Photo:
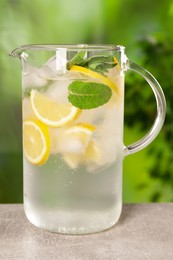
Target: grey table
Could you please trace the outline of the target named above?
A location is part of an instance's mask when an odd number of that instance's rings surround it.
[[[121,217],[119,223],[109,230],[96,234],[79,236],[71,235],[64,235],[47,232],[37,228],[30,224],[25,217],[23,209],[23,205],[17,204],[0,204],[0,259],[21,260],[33,259],[42,260],[46,259],[69,260],[146,260],[173,260],[173,203],[157,204],[130,204],[124,205]]]

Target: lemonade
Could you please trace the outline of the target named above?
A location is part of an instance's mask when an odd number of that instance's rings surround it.
[[[124,87],[124,76],[115,57],[108,55],[99,55],[88,58],[85,52],[80,51],[69,60],[65,57],[56,55],[50,58],[39,67],[26,64],[22,79],[23,83],[23,132],[24,166],[24,199],[25,211],[28,218],[34,225],[50,231],[71,234],[80,234],[97,232],[110,227],[116,223],[120,215],[122,202],[121,185],[121,180],[123,149],[123,121]]]

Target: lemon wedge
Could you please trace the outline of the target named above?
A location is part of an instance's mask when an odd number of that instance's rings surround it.
[[[24,153],[29,162],[35,165],[41,165],[46,162],[49,156],[50,150],[50,137],[48,127],[37,120],[27,120],[23,122],[23,143]]]
[[[62,137],[62,142],[63,146],[60,145],[60,149],[63,155],[63,157],[67,164],[73,169],[77,168],[77,167],[83,163],[95,162],[99,160],[100,158],[100,152],[94,141],[92,140],[93,132],[94,132],[96,128],[93,124],[83,123],[78,123],[70,127],[65,131],[64,136],[64,141]]]
[[[99,81],[111,88],[114,92],[118,93],[118,87],[108,78],[96,72],[81,66],[73,65],[70,69],[70,71],[74,71],[79,72],[96,79],[101,80]]]
[[[77,108],[67,103],[58,103],[54,100],[40,93],[36,90],[32,89],[30,95],[31,106],[34,113],[37,118],[42,122],[48,126],[53,127],[59,127],[63,126],[76,119],[80,113],[80,109]]]
[[[96,163],[97,161],[98,163],[101,158],[101,153],[99,149],[94,140],[91,140],[89,143],[85,152],[84,159],[85,161],[90,163],[91,162]]]
[[[91,138],[93,132],[96,128],[96,127],[90,124],[84,123],[77,123],[74,125],[70,126],[65,129],[58,140],[59,151],[63,154],[72,154],[83,155],[88,144]]]
[[[92,135],[96,128],[95,126],[87,123],[78,123],[68,128],[65,132],[65,134],[70,145],[70,143],[74,144],[73,145],[73,149],[75,147],[77,148],[78,147],[78,151],[76,148],[76,151],[74,149],[73,153],[84,153],[85,150],[90,140]],[[77,147],[77,143],[78,145]],[[71,142],[70,141],[71,139]],[[76,146],[75,144],[76,143]]]
[[[77,123],[74,125],[68,128],[66,131],[67,134],[77,134],[78,138],[80,133],[83,133],[87,135],[93,134],[92,133],[95,129],[96,131],[96,127],[93,125],[88,123],[81,122]]]
[[[77,168],[77,167],[83,163],[89,166],[89,164],[99,164],[99,162],[101,158],[101,153],[94,140],[91,139],[88,144],[88,145],[85,150],[83,154],[69,153],[65,153],[63,157],[67,164],[73,169]]]
[[[117,59],[114,57],[114,63],[118,65],[117,66],[120,70],[120,65]]]

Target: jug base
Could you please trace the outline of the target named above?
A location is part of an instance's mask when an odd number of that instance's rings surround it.
[[[119,219],[121,212],[121,206],[120,205],[117,209],[116,207],[116,212],[105,212],[107,213],[101,212],[74,212],[76,213],[68,212],[60,212],[59,210],[58,214],[48,212],[47,216],[43,218],[43,215],[42,217],[35,213],[30,211],[25,207],[25,213],[28,220],[35,226],[44,230],[55,233],[71,235],[76,235],[89,234],[98,233],[109,229],[115,225]]]

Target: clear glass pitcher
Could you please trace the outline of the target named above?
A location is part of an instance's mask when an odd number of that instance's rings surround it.
[[[24,45],[12,51],[11,56],[19,58],[22,64],[23,114],[23,160],[24,182],[24,206],[26,215],[30,222],[39,227],[54,232],[69,234],[84,234],[98,232],[109,228],[117,222],[120,216],[122,207],[122,162],[125,156],[136,152],[144,148],[157,136],[164,122],[166,105],[164,95],[160,86],[154,77],[146,70],[128,60],[125,53],[125,47],[112,45]],[[157,112],[155,121],[151,129],[144,138],[129,146],[124,146],[123,141],[124,95],[124,77],[127,70],[132,70],[144,77],[152,89],[156,98]]]

